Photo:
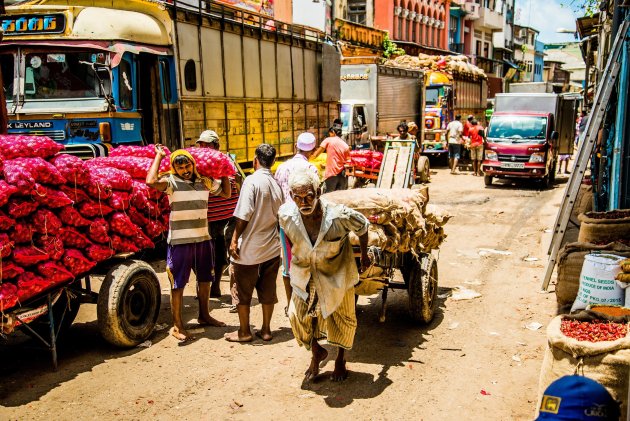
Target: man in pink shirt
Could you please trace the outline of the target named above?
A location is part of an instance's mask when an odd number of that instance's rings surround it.
[[[325,150],[327,154],[326,166],[324,178],[324,187],[326,192],[330,192],[338,190],[344,190],[348,188],[348,181],[345,172],[345,163],[350,157],[350,149],[346,142],[340,136],[342,132],[342,127],[340,122],[335,122],[329,131],[335,134],[325,139],[312,155],[312,159],[316,158],[320,154]]]

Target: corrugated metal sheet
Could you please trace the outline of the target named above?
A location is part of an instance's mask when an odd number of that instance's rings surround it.
[[[377,133],[382,134],[389,132],[395,132],[398,124],[403,121],[420,123],[421,82],[420,73],[382,67],[379,67],[378,77],[377,114]]]

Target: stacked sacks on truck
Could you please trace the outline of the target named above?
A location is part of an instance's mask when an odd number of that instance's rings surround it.
[[[3,169],[0,179],[0,311],[7,311],[59,285],[67,283],[91,270],[94,266],[118,253],[135,252],[154,247],[154,242],[163,238],[168,228],[169,202],[165,194],[146,186],[145,179],[155,155],[154,146],[121,148],[113,151],[112,156],[84,161],[71,155],[59,154],[63,146],[46,137],[18,136],[0,136],[0,165]],[[212,169],[212,176],[233,175],[235,171],[233,165],[224,163],[225,156],[204,155],[199,169]],[[161,171],[169,171],[168,160],[164,160]],[[217,173],[216,168],[220,168],[225,174]],[[201,171],[202,175],[209,176],[208,171]]]

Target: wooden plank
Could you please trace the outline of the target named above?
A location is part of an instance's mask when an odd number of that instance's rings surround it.
[[[393,180],[395,167],[398,156],[398,148],[388,148],[383,159],[381,169],[381,177],[379,185],[376,187],[387,188],[391,188]]]
[[[408,187],[405,185],[407,170],[408,166],[410,157],[410,146],[401,146],[397,149],[399,150],[398,155],[394,177],[393,188],[403,188]]]

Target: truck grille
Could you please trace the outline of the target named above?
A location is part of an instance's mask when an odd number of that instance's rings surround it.
[[[64,130],[29,130],[25,131],[18,131],[10,133],[12,134],[16,134],[34,136],[46,136],[58,142],[63,142],[66,138],[66,134]]]
[[[531,156],[527,155],[520,155],[502,154],[498,154],[498,160],[500,161],[513,162],[529,162]]]

